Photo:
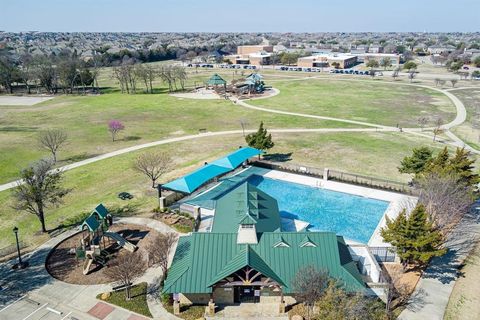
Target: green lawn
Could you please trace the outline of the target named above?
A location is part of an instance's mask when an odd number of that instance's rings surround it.
[[[198,133],[199,128],[210,131],[229,130],[241,130],[240,119],[247,121],[247,128],[254,129],[258,128],[259,122],[263,120],[267,128],[305,128],[328,127],[360,127],[339,122],[310,119],[255,111],[239,107],[228,101],[180,99],[164,94],[142,94],[132,95],[112,93],[98,96],[78,96],[70,97],[62,96],[32,107],[12,107],[0,106],[0,179],[1,184],[17,178],[20,169],[35,160],[48,155],[47,151],[39,149],[36,139],[39,131],[49,128],[63,128],[69,136],[69,142],[60,152],[59,158],[63,164],[126,147],[169,137]],[[112,142],[106,124],[112,119],[122,120],[126,129],[120,135],[118,141]]]
[[[123,308],[137,313],[148,317],[152,318],[147,302],[147,282],[142,282],[142,283],[135,285],[131,289],[131,300],[126,301],[125,296],[125,292],[124,290],[112,292],[109,298],[103,301],[119,306]],[[97,299],[101,299],[101,294],[97,295]]]
[[[276,145],[270,153],[292,153],[290,162],[323,168],[323,167],[408,182],[409,177],[398,173],[396,168],[403,157],[411,152],[412,147],[431,144],[431,140],[400,133],[344,133],[312,134],[273,134]],[[117,209],[127,207],[125,214],[151,214],[151,210],[156,206],[156,191],[150,188],[150,184],[146,177],[132,170],[132,161],[141,151],[114,157],[65,172],[65,186],[74,189],[66,198],[64,203],[57,208],[49,208],[46,215],[47,229],[52,229],[62,224],[67,225],[77,221],[101,202],[111,208]],[[164,177],[161,182],[167,181],[194,169],[205,161],[210,161],[236,149],[240,145],[244,144],[243,138],[240,134],[230,136],[204,138],[194,141],[188,141],[160,146],[153,148],[172,154],[176,169]],[[35,247],[47,240],[48,236],[38,232],[40,226],[36,216],[27,213],[15,211],[12,207],[11,191],[0,192],[0,233],[6,235],[0,238],[0,248],[15,243],[11,230],[16,224],[20,229],[20,238]],[[124,191],[134,194],[134,199],[126,201],[117,198],[117,194]],[[444,146],[436,143],[437,148]]]
[[[301,81],[279,81],[274,83],[274,87],[280,89],[280,94],[272,98],[253,101],[254,105],[275,109],[361,121],[393,126],[398,125],[402,127],[418,127],[417,119],[421,116],[429,116],[432,124],[435,116],[440,116],[447,122],[455,118],[455,108],[448,98],[442,94],[432,90],[404,85],[385,83],[379,80],[374,82],[370,81],[346,81],[330,79],[312,79]]]
[[[457,96],[464,104],[467,111],[467,118],[465,122],[461,125],[453,129],[453,132],[459,136],[463,140],[473,147],[480,150],[480,89],[468,89],[464,90],[457,90],[450,92]]]

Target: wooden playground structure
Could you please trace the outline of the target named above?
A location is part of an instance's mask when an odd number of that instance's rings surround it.
[[[130,252],[134,252],[137,248],[136,246],[128,241],[119,234],[115,232],[108,232],[109,228],[113,223],[113,218],[103,204],[99,204],[92,212],[86,220],[81,224],[82,234],[82,238],[80,242],[80,246],[76,248],[76,258],[79,259],[84,260],[83,267],[83,274],[87,275],[90,271],[92,265],[100,266],[106,266],[108,260],[110,255],[110,253],[105,249],[110,246],[112,240],[117,243],[120,247],[124,248]]]

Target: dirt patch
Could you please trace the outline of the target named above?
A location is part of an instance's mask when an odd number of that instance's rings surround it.
[[[36,97],[16,96],[0,96],[0,105],[13,106],[30,106],[49,100],[54,98],[52,97]]]
[[[55,278],[62,281],[73,284],[92,285],[112,282],[106,276],[104,272],[106,268],[102,266],[94,267],[87,276],[82,273],[84,260],[76,259],[75,253],[70,253],[71,249],[79,246],[82,233],[78,233],[71,237],[64,240],[56,247],[52,251],[47,259],[46,266],[48,272]],[[150,240],[157,232],[154,230],[144,226],[129,224],[115,224],[109,228],[109,232],[116,232],[129,241],[137,246],[139,251],[143,254],[146,254],[146,246]],[[105,237],[106,249],[110,254],[107,264],[111,263],[119,256],[131,253],[119,246],[114,242]]]

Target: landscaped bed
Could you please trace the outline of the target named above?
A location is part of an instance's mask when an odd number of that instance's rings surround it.
[[[101,294],[97,295],[97,299],[100,299],[109,303],[119,306],[123,308],[137,313],[151,318],[152,316],[148,307],[147,300],[147,282],[143,282],[138,284],[131,287],[131,300],[125,300],[125,294],[124,290],[117,291],[111,292],[107,295]]]
[[[88,275],[83,275],[82,270],[84,260],[76,259],[75,254],[69,253],[71,249],[79,246],[82,233],[78,233],[73,236],[61,242],[50,254],[47,259],[46,266],[48,272],[55,278],[65,282],[74,284],[91,285],[112,282],[105,274],[105,268],[93,268]],[[130,224],[114,224],[108,231],[116,232],[129,241],[137,246],[139,251],[144,251],[149,241],[157,232],[147,227]],[[121,248],[116,243],[112,241],[110,246],[106,249],[111,253],[111,255],[107,264],[111,262],[120,255],[132,254],[126,250]],[[106,238],[107,245],[109,240]]]

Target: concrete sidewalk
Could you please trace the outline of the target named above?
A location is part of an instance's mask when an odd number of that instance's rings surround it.
[[[21,319],[27,316],[29,320],[42,319],[60,320],[68,315],[81,319],[97,319],[94,312],[101,312],[106,320],[131,320],[146,319],[144,317],[119,307],[111,305],[104,307],[105,303],[96,299],[96,295],[112,290],[111,284],[88,285],[78,285],[65,283],[54,278],[46,271],[45,262],[50,251],[58,244],[65,239],[80,231],[79,227],[63,233],[55,238],[48,241],[33,252],[25,256],[24,260],[29,262],[30,266],[22,270],[11,270],[12,265],[17,261],[13,260],[0,264],[0,284],[2,288],[0,296],[0,320],[15,319],[22,313]],[[148,304],[151,309],[152,315],[157,319],[178,319],[167,312],[161,305],[157,288],[162,275],[160,267],[148,268],[143,276],[138,279],[137,283],[146,281],[149,286]],[[158,220],[136,217],[116,218],[115,223],[123,223],[145,225],[159,232],[177,232]],[[49,312],[47,308],[62,311],[62,317],[58,317],[54,312]],[[175,250],[172,250],[171,260]],[[32,305],[39,306],[32,309]],[[25,298],[19,300],[20,296]]]
[[[475,245],[475,240],[479,238],[480,234],[480,210],[476,212],[472,213],[462,220],[457,227],[452,233],[447,241],[447,246],[450,250],[442,257],[434,258],[429,265],[422,276],[406,308],[400,315],[398,319],[405,320],[443,320],[445,311],[449,300],[450,295],[457,279],[460,275],[459,268],[463,262]]]

